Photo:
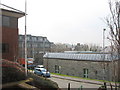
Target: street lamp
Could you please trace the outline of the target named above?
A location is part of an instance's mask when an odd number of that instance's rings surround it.
[[[27,10],[26,6],[27,8],[27,0],[25,0],[25,74],[27,77],[27,39],[26,30],[27,32],[26,23],[27,19],[26,17],[27,13],[26,15]]]
[[[34,53],[35,54],[34,42],[32,44],[32,52],[33,60],[36,60],[34,59],[35,57]]]
[[[43,38],[43,54],[45,54],[45,42],[46,38],[44,36]]]
[[[106,29],[103,29],[103,54],[104,56],[105,48],[105,33]],[[103,59],[104,59],[104,58],[103,57]]]
[[[105,80],[105,33],[106,29],[103,29],[103,80]]]

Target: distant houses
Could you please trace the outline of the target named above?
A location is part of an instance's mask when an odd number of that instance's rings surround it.
[[[38,36],[28,35],[27,36],[27,57],[30,58],[34,58],[34,63],[37,64],[43,64],[43,54],[46,52],[50,52],[51,50],[52,41],[51,43],[47,38],[47,37]],[[24,47],[25,43],[25,36],[23,35],[19,35],[19,58],[24,58],[25,56],[24,57],[25,54],[25,50],[24,52],[25,49],[25,45]]]
[[[86,52],[77,54],[71,53],[46,53],[44,56],[44,65],[50,72],[63,74],[73,76],[75,76],[87,78],[103,80],[114,81],[119,81],[118,78],[118,60],[117,56],[113,56],[110,54],[94,53],[84,53]]]

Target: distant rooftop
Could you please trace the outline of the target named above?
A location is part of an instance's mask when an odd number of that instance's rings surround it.
[[[48,37],[41,36],[37,36],[29,34],[26,35],[28,36],[33,37],[37,37],[46,38]],[[19,34],[19,36],[25,36],[23,34]]]
[[[64,53],[71,54],[102,54],[102,52],[98,52],[90,51],[64,51]]]
[[[118,57],[114,55],[113,57],[111,54],[75,54],[61,53],[46,53],[44,56],[44,58],[48,58],[57,59],[61,59],[74,60],[84,60],[97,61],[107,61],[116,60]]]

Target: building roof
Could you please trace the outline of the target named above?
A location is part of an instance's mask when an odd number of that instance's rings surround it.
[[[117,56],[113,56],[110,54],[74,54],[60,53],[46,53],[44,56],[44,58],[48,58],[57,59],[61,59],[74,60],[85,60],[89,61],[87,60],[94,61],[110,61],[114,59],[114,60],[117,59]]]
[[[6,5],[2,4],[0,4],[1,5],[0,10],[1,8],[0,15],[3,15],[15,17],[19,18],[25,16],[25,13],[21,11]]]
[[[27,37],[30,37],[30,39],[26,41],[30,41],[33,42],[31,41],[38,42],[43,42],[45,39],[45,44],[46,43],[52,44],[51,43],[47,38],[48,37],[38,36],[34,36],[30,34],[27,34]],[[19,37],[24,37],[21,39],[19,38],[19,41],[24,41],[24,39],[25,35],[19,34]],[[41,41],[40,39],[43,39],[44,37],[44,40]],[[33,38],[34,38],[34,39],[33,40]],[[37,40],[34,40],[35,39]]]
[[[64,53],[73,54],[102,54],[103,52],[98,52],[90,51],[64,51]],[[108,54],[108,52],[105,52],[104,53]]]

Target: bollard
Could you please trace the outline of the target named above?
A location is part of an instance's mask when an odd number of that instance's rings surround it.
[[[68,83],[68,90],[70,90],[70,83]]]
[[[81,85],[79,89],[78,87],[78,90],[82,90],[83,86]]]
[[[106,82],[104,82],[104,86],[105,90],[107,90]]]
[[[80,89],[81,87],[81,90],[82,90],[83,86],[81,85]]]

